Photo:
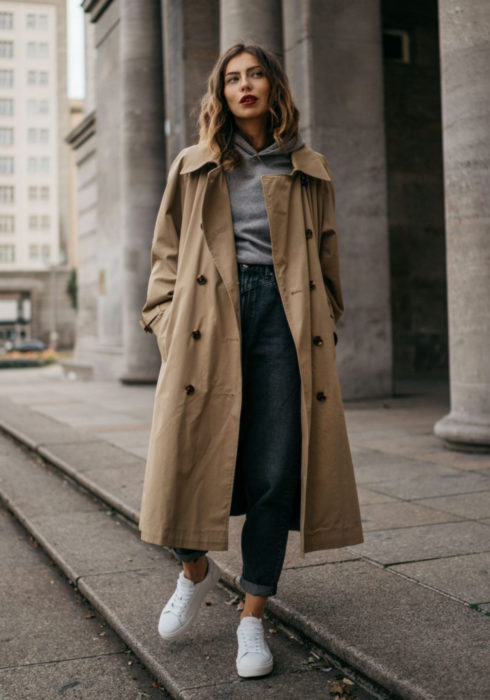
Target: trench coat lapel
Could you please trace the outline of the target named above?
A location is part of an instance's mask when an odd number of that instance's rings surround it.
[[[204,195],[202,211],[202,225],[208,246],[224,285],[232,302],[238,327],[240,328],[240,306],[238,272],[236,262],[236,251],[230,200],[228,189],[222,167],[218,166],[208,173],[206,188]]]

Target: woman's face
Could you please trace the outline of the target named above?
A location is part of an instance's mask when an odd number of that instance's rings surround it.
[[[224,95],[230,110],[239,124],[241,120],[262,117],[268,113],[270,89],[270,83],[263,68],[253,54],[243,52],[230,59],[225,69],[224,80]],[[254,99],[248,99],[244,102],[241,101],[245,95],[251,95]]]

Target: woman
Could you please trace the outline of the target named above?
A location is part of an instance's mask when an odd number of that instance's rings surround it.
[[[242,678],[270,673],[274,660],[264,636],[262,619],[268,597],[276,593],[290,528],[300,530],[301,553],[356,544],[363,541],[356,488],[335,361],[336,323],[343,311],[334,216],[334,189],[326,158],[307,147],[298,135],[298,113],[290,93],[287,77],[275,57],[255,44],[235,44],[219,58],[211,74],[201,106],[199,144],[182,150],[172,163],[156,223],[152,249],[152,267],[141,324],[156,335],[162,359],[156,393],[140,519],[141,538],[146,541],[170,547],[183,565],[175,590],[159,616],[159,634],[166,639],[175,639],[190,627],[207,592],[219,579],[217,567],[206,555],[210,549],[227,550],[229,515],[247,514],[242,533],[243,572],[240,581],[246,595],[238,629],[237,671]]]

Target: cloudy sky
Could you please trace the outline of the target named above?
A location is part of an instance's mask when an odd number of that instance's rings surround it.
[[[70,98],[80,98],[84,97],[84,54],[83,31],[83,17],[84,13],[80,6],[81,0],[66,0],[67,4],[68,22],[68,94]]]

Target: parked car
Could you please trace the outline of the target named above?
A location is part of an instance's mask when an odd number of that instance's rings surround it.
[[[26,340],[20,341],[14,344],[13,350],[20,352],[42,351],[46,349],[45,343],[39,340],[33,339]]]

